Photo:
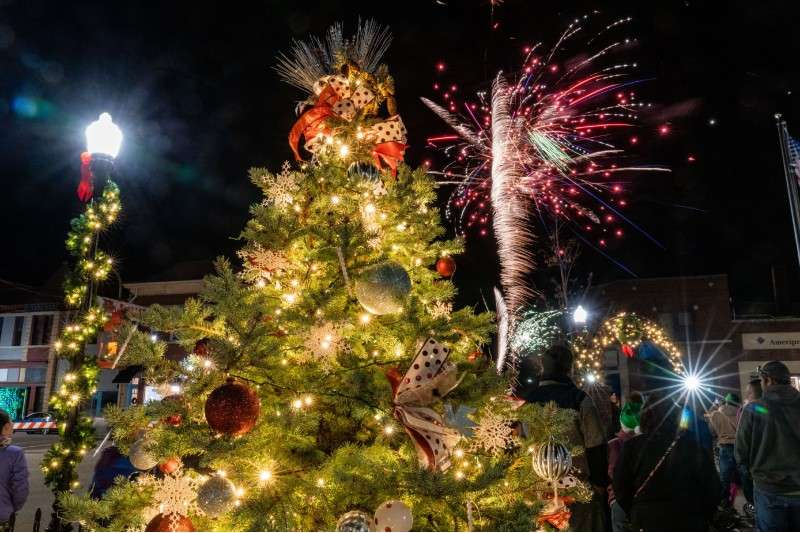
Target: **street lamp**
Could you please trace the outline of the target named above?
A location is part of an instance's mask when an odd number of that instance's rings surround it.
[[[93,190],[93,178],[97,176],[106,178],[110,177],[114,161],[119,152],[123,137],[122,132],[118,126],[113,123],[111,115],[105,112],[100,114],[99,118],[88,126],[85,131],[88,150],[81,155],[81,180],[77,191],[80,201],[87,202],[92,198]]]
[[[573,313],[573,322],[576,324],[585,324],[588,318],[588,312],[581,306],[583,305],[578,305],[575,309]]]
[[[87,150],[91,155],[91,160],[92,170],[95,175],[107,176],[110,172],[113,166],[113,162],[119,152],[123,138],[122,132],[118,126],[113,123],[111,115],[106,112],[100,114],[98,120],[94,121],[86,128],[85,132],[87,143]]]

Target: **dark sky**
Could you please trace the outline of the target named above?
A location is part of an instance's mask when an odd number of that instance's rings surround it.
[[[443,59],[449,65],[445,76],[466,90],[483,88],[498,69],[510,70],[519,64],[521,44],[541,40],[551,43],[572,18],[599,8],[608,20],[632,14],[642,71],[656,78],[642,90],[672,126],[670,136],[650,142],[645,151],[649,161],[671,166],[673,174],[641,175],[633,189],[630,215],[665,245],[666,251],[633,234],[609,252],[641,276],[729,272],[737,299],[769,298],[769,265],[782,265],[791,278],[798,277],[773,115],[780,110],[800,138],[800,39],[790,1],[539,2],[508,0],[495,8],[493,31],[487,0],[415,0],[403,3],[346,1],[233,3],[189,2],[55,2],[39,0],[0,0],[0,170],[3,188],[0,203],[5,229],[0,234],[0,279],[38,284],[65,259],[63,242],[69,219],[81,209],[75,194],[84,127],[102,111],[110,111],[126,135],[117,170],[125,209],[122,222],[108,241],[126,281],[142,280],[178,261],[210,258],[237,249],[235,238],[247,219],[247,206],[259,198],[245,175],[248,166],[278,167],[290,154],[285,137],[294,120],[295,90],[281,83],[271,68],[278,52],[289,48],[292,39],[320,33],[339,19],[352,29],[359,15],[390,25],[396,38],[386,58],[396,80],[400,111],[410,132],[409,162],[416,165],[425,157],[424,138],[445,129],[417,98],[431,95],[436,63]],[[476,261],[493,242],[470,242],[470,253],[459,259],[463,283],[490,288],[495,266]],[[621,270],[589,249],[581,257],[581,270],[594,271],[596,282],[626,277]]]

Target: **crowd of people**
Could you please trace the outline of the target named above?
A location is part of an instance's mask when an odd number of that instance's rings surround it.
[[[790,383],[790,372],[784,364],[774,361],[762,366],[747,387],[744,403],[733,393],[700,417],[687,405],[680,405],[668,395],[632,392],[623,404],[608,386],[596,383],[582,390],[571,380],[573,353],[565,346],[553,346],[539,359],[538,381],[517,391],[517,395],[531,403],[556,403],[559,407],[576,412],[571,444],[582,446],[586,452],[574,459],[577,477],[593,488],[589,502],[571,504],[570,529],[577,531],[709,531],[719,510],[730,509],[740,488],[746,500],[744,512],[754,516],[758,531],[800,531],[800,394]],[[23,507],[28,495],[28,471],[23,450],[10,444],[14,426],[7,412],[0,410],[0,530],[9,530],[11,516]],[[112,484],[115,476],[127,477],[136,471],[113,445],[106,449],[97,463],[90,495],[98,499]]]

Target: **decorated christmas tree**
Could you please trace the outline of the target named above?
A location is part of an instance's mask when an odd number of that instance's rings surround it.
[[[393,80],[379,60],[391,41],[387,30],[367,21],[347,40],[337,24],[324,38],[295,43],[291,55],[280,57],[278,73],[308,95],[288,138],[297,160],[277,173],[253,168],[249,177],[264,192],[242,234],[241,266],[219,259],[216,275],[206,278],[204,293],[177,309],[154,306],[121,325],[115,334],[125,341],[119,363],[144,365],[147,382],[165,387],[163,400],[107,412],[114,442],[143,473],[133,480],[120,479],[99,501],[68,492],[60,498],[66,517],[90,529],[207,530],[526,530],[539,527],[565,527],[568,515],[550,501],[554,494],[584,500],[589,491],[570,475],[570,456],[582,451],[563,447],[574,415],[548,406],[523,405],[506,396],[506,378],[498,376],[484,348],[493,329],[492,316],[469,308],[453,310],[455,288],[451,280],[461,242],[446,238],[435,203],[435,183],[423,169],[412,170],[403,161],[407,133],[395,105]],[[192,354],[180,363],[164,358],[167,344],[152,335],[171,334]],[[549,521],[539,519],[547,502],[552,512]]]

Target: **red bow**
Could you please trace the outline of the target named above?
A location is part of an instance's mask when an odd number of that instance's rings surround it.
[[[91,163],[91,155],[88,151],[81,154],[81,176],[79,185],[77,191],[78,198],[83,202],[86,202],[91,199],[93,192],[93,176],[90,165]]]
[[[309,110],[302,114],[290,130],[289,139],[289,143],[297,161],[302,161],[298,147],[301,136],[308,140],[321,133],[326,133],[329,131],[324,122],[327,117],[335,116],[332,106],[339,100],[339,98],[332,86],[328,84],[322,91],[319,96],[316,104]]]
[[[397,177],[397,163],[403,160],[404,152],[407,145],[396,141],[392,141],[379,144],[374,147],[372,153],[375,165],[379,170],[382,170],[381,159],[391,169],[393,177]]]

